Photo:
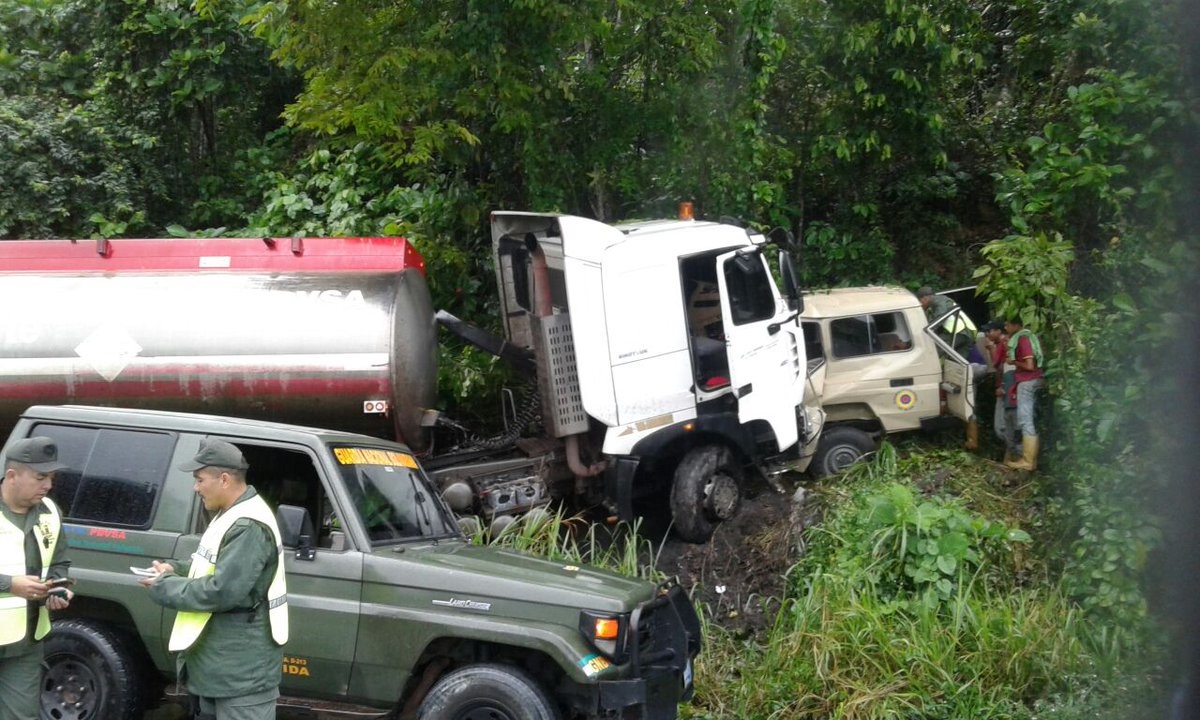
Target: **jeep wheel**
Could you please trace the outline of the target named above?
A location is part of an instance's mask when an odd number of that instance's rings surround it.
[[[876,449],[875,444],[870,435],[863,431],[852,427],[832,427],[823,431],[813,458],[809,467],[813,475],[817,478],[827,477],[840,473]]]
[[[675,532],[682,540],[693,543],[704,543],[710,539],[717,524],[732,517],[740,506],[743,470],[727,447],[716,445],[695,447],[685,454],[676,469],[670,495],[670,505]]]
[[[481,664],[464,667],[447,674],[434,685],[419,707],[418,716],[419,720],[558,720],[560,716],[556,707],[535,680],[522,670],[507,665]]]
[[[41,685],[40,716],[42,720],[90,720],[94,718],[117,720],[141,720],[143,703],[142,678],[138,672],[138,665],[115,632],[100,625],[78,620],[66,620],[55,623],[46,640],[44,661],[47,669]]]

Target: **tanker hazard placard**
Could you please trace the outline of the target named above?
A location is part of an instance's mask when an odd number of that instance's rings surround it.
[[[371,465],[398,466],[416,469],[417,463],[411,455],[401,452],[367,448],[338,447],[333,450],[335,456],[341,465]]]

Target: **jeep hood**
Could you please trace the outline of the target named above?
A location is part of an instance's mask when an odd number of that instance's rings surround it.
[[[548,560],[516,551],[453,541],[429,546],[377,549],[367,560],[364,575],[365,582],[405,586],[411,593],[431,595],[433,600],[490,603],[502,612],[505,605],[531,603],[610,612],[627,612],[656,594],[656,586],[650,581],[630,578],[581,564]]]

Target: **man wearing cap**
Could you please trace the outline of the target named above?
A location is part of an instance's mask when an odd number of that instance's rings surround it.
[[[204,439],[193,461],[179,465],[180,470],[193,473],[194,489],[209,512],[215,513],[190,560],[172,563],[152,562],[158,575],[138,581],[148,587],[155,602],[178,611],[168,645],[170,651],[179,651],[178,673],[195,702],[196,717],[211,720],[265,720],[274,718],[288,624],[281,536],[272,511],[245,478],[248,466],[239,448],[222,440]]]
[[[65,578],[70,564],[66,554],[66,542],[61,539],[61,512],[47,495],[51,489],[55,472],[65,468],[57,459],[57,447],[50,437],[34,437],[13,442],[5,454],[3,479],[0,483],[0,641],[0,720],[28,720],[37,717],[43,648],[40,642],[50,630],[49,610],[65,610],[74,594],[70,590],[52,588],[48,581]]]
[[[933,290],[930,286],[922,286],[917,292],[917,298],[928,317],[931,321],[938,319],[957,307],[953,300],[943,295],[935,294]]]

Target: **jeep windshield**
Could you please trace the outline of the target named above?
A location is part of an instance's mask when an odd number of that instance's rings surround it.
[[[331,446],[332,451],[355,511],[366,529],[373,546],[386,545],[416,539],[434,539],[460,537],[460,532],[455,519],[431,487],[413,456],[397,450],[352,446]]]

